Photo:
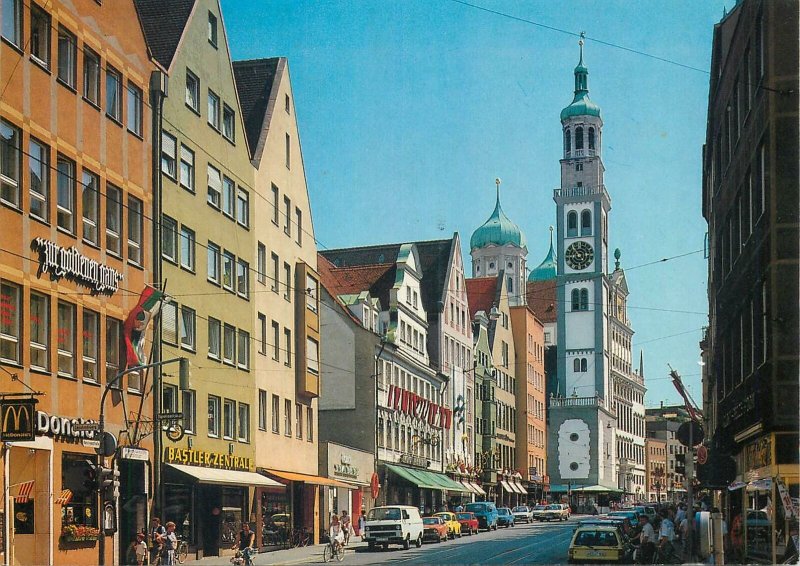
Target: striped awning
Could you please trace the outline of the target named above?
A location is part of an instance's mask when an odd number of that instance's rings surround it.
[[[69,504],[73,496],[73,492],[69,489],[64,489],[59,496],[55,498],[54,503],[57,504],[65,505]]]
[[[486,495],[486,491],[478,484],[474,482],[469,482],[470,484],[478,495],[484,496]]]
[[[31,480],[29,481],[18,484],[19,488],[18,493],[14,498],[15,503],[24,503],[28,502],[31,498],[31,493],[32,493],[35,481]]]

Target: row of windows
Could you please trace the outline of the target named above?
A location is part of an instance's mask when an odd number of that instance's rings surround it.
[[[143,90],[129,80],[126,86],[121,72],[106,62],[105,71],[105,114],[116,123],[121,125],[123,121],[123,89],[127,97],[126,125],[129,131],[137,136],[142,137]],[[30,33],[28,44],[31,60],[49,72],[51,68],[53,27],[50,14],[35,4],[30,3]],[[77,90],[78,74],[78,38],[64,26],[59,24],[57,28],[56,69],[58,81],[73,91]],[[95,108],[100,108],[101,100],[101,57],[84,42],[82,53],[83,98]],[[20,0],[5,0],[3,4],[2,37],[21,50],[24,50],[23,9],[24,2]]]
[[[404,425],[397,422],[386,421],[385,426],[383,416],[378,417],[378,446],[390,450],[396,450],[402,453],[411,453],[435,460],[440,459],[441,445],[431,439],[440,433],[436,431],[426,433],[419,429]]]
[[[618,441],[617,446],[617,456],[620,458],[625,458],[638,464],[644,464],[644,446],[634,444],[628,441]]]
[[[28,141],[27,170],[23,169],[22,131],[8,121],[0,119],[0,202],[23,211],[22,193],[24,182],[28,184],[27,208],[31,217],[48,225],[51,221],[53,204],[55,204],[55,218],[58,229],[75,237],[81,237],[84,242],[96,248],[104,244],[109,255],[122,259],[124,254],[123,209],[128,210],[127,259],[132,263],[139,266],[143,265],[143,201],[128,194],[126,207],[122,189],[106,181],[105,193],[101,193],[101,179],[99,175],[87,168],[82,168],[79,183],[76,162],[61,154],[56,152],[55,181],[55,203],[52,202],[51,161],[52,150],[48,145],[31,136]],[[80,199],[78,199],[78,186],[80,186]]]
[[[391,385],[410,391],[432,402],[437,403],[442,402],[439,398],[440,392],[433,384],[410,373],[397,364],[394,364],[387,360],[382,360],[379,366],[379,386],[387,389]]]
[[[573,358],[573,372],[578,373],[584,373],[588,371],[588,362],[587,358]]]
[[[418,330],[411,325],[401,320],[400,323],[400,341],[409,346],[415,351],[419,353],[424,353],[426,350],[426,334],[423,332]]]
[[[283,399],[283,434],[288,437],[294,436],[301,441],[305,436],[306,442],[313,442],[314,437],[313,424],[313,409],[297,402],[293,404],[291,399]],[[270,421],[268,403],[269,396],[267,390],[259,389],[258,394],[258,429],[266,432]],[[271,431],[275,434],[281,434],[281,398],[275,394],[271,394]]]
[[[283,359],[284,366],[292,367],[293,338],[291,329],[285,326],[282,332],[278,321],[272,320],[269,329],[267,317],[264,313],[258,313],[259,338],[258,343],[258,353],[265,356],[271,352],[272,359],[279,362]],[[307,369],[310,373],[319,374],[319,341],[309,336],[306,339],[306,357]]]
[[[542,373],[538,372],[532,364],[528,363],[526,365],[527,377],[527,381],[533,389],[540,391],[544,391],[544,377]]]
[[[575,288],[571,290],[571,311],[589,311],[589,293],[588,288],[583,288],[579,289]]]
[[[214,438],[222,438],[226,440],[236,440],[246,443],[250,443],[250,405],[236,400],[209,394],[207,398],[207,436]],[[180,410],[183,414],[183,423],[185,432],[189,434],[198,434],[197,421],[196,392],[192,390],[180,392],[181,404]],[[177,386],[164,384],[162,390],[162,407],[165,412],[178,412],[179,391]]]
[[[240,258],[228,250],[224,249],[212,241],[208,241],[206,249],[207,263],[207,281],[245,299],[249,299],[250,293],[250,268],[249,263]],[[165,228],[164,233],[168,233]]]
[[[766,362],[768,350],[768,311],[767,281],[763,281],[730,319],[729,325],[718,335],[718,360],[716,366],[722,371],[717,381],[719,400],[730,393],[759,367]]]
[[[626,400],[629,402],[642,405],[644,401],[644,394],[632,388],[621,383],[615,379],[613,385],[614,393],[614,397],[618,397]]]
[[[713,149],[714,157],[711,181],[714,186],[714,194],[721,185],[724,170],[732,160],[734,152],[756,96],[764,77],[765,68],[764,51],[763,20],[760,14],[756,22],[752,44],[749,39],[739,69],[734,81],[729,100],[724,107],[726,116],[720,123],[720,127],[715,136]],[[722,65],[718,65],[718,71],[722,72]]]
[[[587,208],[580,213],[580,236],[592,236],[592,218],[591,213]],[[573,210],[568,212],[567,217],[567,237],[576,237],[579,235],[578,226],[578,212]]]
[[[235,144],[235,111],[228,104],[221,101],[221,97],[208,87],[207,92],[207,123],[215,130],[220,133],[231,143]],[[200,97],[201,87],[199,77],[187,68],[185,80],[185,103],[191,110],[199,116],[201,115],[200,104]]]
[[[52,300],[50,296],[30,291],[25,313],[23,287],[4,279],[0,284],[0,361],[22,366],[27,352],[27,364],[36,372],[49,373],[55,372],[59,377],[78,379],[97,384],[101,383],[101,374],[105,374],[107,383],[111,383],[119,370],[125,365],[122,343],[123,337],[122,321],[106,316],[87,308],[62,300]],[[139,373],[128,374],[127,385],[130,390],[140,391],[141,383]]]
[[[586,133],[586,141],[584,138],[584,130],[583,126],[577,126],[574,131],[574,140],[575,150],[583,150],[585,142],[588,144],[588,148],[592,153],[596,148],[595,131],[595,127],[589,127]],[[570,128],[566,128],[564,132],[564,144],[566,155],[570,157],[572,150],[572,145],[573,135]]]
[[[471,369],[472,352],[470,348],[445,334],[444,351],[444,362],[447,367],[451,366],[459,367],[463,369]]]
[[[512,406],[506,404],[502,402],[497,402],[497,427],[500,429],[511,432],[516,432],[516,409]]]
[[[618,402],[614,402],[614,409],[617,415],[618,428],[622,431],[627,432],[635,436],[644,437],[645,433],[645,420],[643,415],[634,413],[632,407]]]
[[[739,256],[746,247],[755,228],[765,210],[765,201],[767,190],[766,165],[766,150],[763,142],[758,149],[755,166],[757,176],[754,180],[752,170],[748,170],[743,183],[732,202],[731,209],[725,217],[720,219],[720,223],[715,230],[716,236],[715,257],[713,262],[716,281],[723,281],[732,270]]]
[[[209,163],[207,167],[207,203],[212,207],[222,212],[225,217],[245,228],[249,228],[250,199],[249,192],[244,188],[236,184],[234,180],[221,173],[219,169]],[[178,144],[176,137],[167,132],[162,132],[161,149],[161,171],[168,177],[190,192],[195,193],[195,178],[196,174],[195,153],[191,148],[182,143]]]
[[[541,420],[545,420],[545,407],[544,403],[538,400],[532,395],[528,394],[527,397],[527,411],[529,415],[533,418]]]

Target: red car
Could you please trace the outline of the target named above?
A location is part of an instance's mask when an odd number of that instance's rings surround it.
[[[479,523],[477,518],[473,512],[459,512],[456,513],[458,520],[461,525],[461,533],[471,535],[479,532]]]
[[[441,517],[435,516],[431,517],[423,517],[423,536],[422,534],[423,541],[432,540],[438,543],[443,541],[447,541],[449,536],[448,528]]]

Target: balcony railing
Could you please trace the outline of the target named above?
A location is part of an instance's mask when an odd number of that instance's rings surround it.
[[[598,396],[584,397],[557,397],[551,396],[549,402],[549,407],[591,407],[595,406],[605,408],[604,399]]]
[[[572,158],[593,157],[597,155],[597,149],[573,149],[570,151],[565,151],[566,158]]]
[[[554,189],[554,197],[559,198],[557,197],[569,198],[593,196],[598,195],[605,195],[610,201],[610,199],[604,185],[598,185],[596,186],[580,186]]]

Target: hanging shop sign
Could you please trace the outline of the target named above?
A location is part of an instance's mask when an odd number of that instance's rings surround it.
[[[452,410],[441,406],[426,399],[413,392],[401,388],[394,385],[390,385],[388,393],[387,405],[393,410],[409,416],[417,420],[435,427],[448,430],[452,427],[453,414]]]
[[[58,440],[66,441],[82,439],[95,439],[98,434],[97,430],[89,430],[84,426],[75,426],[90,423],[95,423],[96,421],[79,418],[62,417],[57,415],[51,415],[43,411],[37,411],[36,416],[36,431],[38,435],[43,435],[52,437]]]
[[[744,470],[750,471],[765,467],[772,464],[772,436],[763,436],[745,445],[744,450]]]
[[[40,273],[50,273],[55,280],[64,277],[86,287],[90,288],[97,293],[112,294],[118,290],[119,282],[123,279],[123,275],[115,269],[102,264],[80,253],[75,247],[65,248],[49,240],[42,238],[35,238],[32,243],[32,248],[39,252],[40,268]]]
[[[10,442],[15,441],[19,442],[35,440],[35,417],[36,411],[35,406],[38,401],[34,398],[26,399],[3,399],[0,403],[0,441],[5,442]]]
[[[253,467],[251,458],[227,454],[205,451],[203,450],[168,447],[164,449],[164,462],[169,463],[182,464],[234,470],[251,471]]]

